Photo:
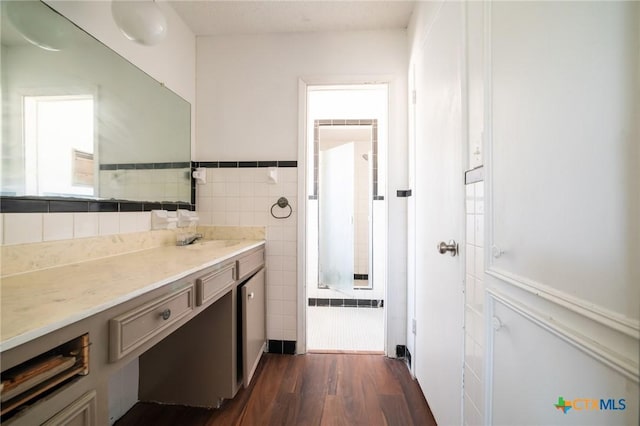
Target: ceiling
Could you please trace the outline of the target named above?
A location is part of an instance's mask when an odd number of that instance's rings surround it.
[[[333,31],[351,31],[405,29],[408,25],[414,6],[414,1],[396,0],[373,1],[365,0],[321,0],[317,1],[301,0],[271,0],[251,1],[237,0],[233,1],[217,0],[170,0],[169,2],[178,14],[197,36],[219,35]]]

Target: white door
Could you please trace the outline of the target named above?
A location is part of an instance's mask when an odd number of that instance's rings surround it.
[[[353,222],[354,206],[354,143],[346,143],[335,147],[320,150],[319,157],[319,273],[320,284],[336,290],[350,292],[353,286],[354,268],[354,226]]]
[[[442,241],[455,240],[463,248],[462,213],[463,199],[461,89],[461,61],[462,9],[461,2],[446,2],[439,11],[416,63],[416,129],[415,166],[416,292],[416,336],[414,360],[416,376],[438,424],[443,425],[456,425],[461,423],[463,334],[463,284],[461,259],[459,254],[453,257],[449,253],[441,254],[435,247]]]

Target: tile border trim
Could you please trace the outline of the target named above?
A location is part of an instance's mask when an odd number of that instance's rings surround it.
[[[171,211],[182,209],[195,211],[195,204],[168,202],[143,202],[120,200],[98,200],[78,199],[59,197],[24,197],[0,196],[0,213],[89,213],[112,212],[146,212],[159,209]]]
[[[241,161],[192,161],[191,164],[192,168],[202,167],[207,168],[251,168],[274,167],[279,167],[286,168],[298,166],[297,161],[283,160],[271,160],[267,161],[261,160],[245,160]]]
[[[170,169],[191,168],[191,161],[187,161],[185,162],[175,162],[153,163],[124,163],[102,164],[99,165],[99,170],[151,170]]]
[[[345,307],[368,308],[380,308],[384,307],[384,303],[383,299],[349,299],[327,298],[308,298],[307,306],[314,307]]]
[[[272,353],[282,354],[295,355],[296,353],[296,341],[282,340],[275,340],[269,339],[267,343],[267,352]]]

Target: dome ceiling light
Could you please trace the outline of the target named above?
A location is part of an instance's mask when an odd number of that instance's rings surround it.
[[[148,46],[154,45],[164,40],[167,34],[167,20],[155,1],[150,0],[144,1],[112,0],[112,14],[117,26],[126,37],[131,40],[140,44]]]

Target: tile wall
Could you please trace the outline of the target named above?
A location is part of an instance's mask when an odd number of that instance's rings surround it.
[[[483,278],[484,264],[484,182],[481,181],[466,185],[466,234],[467,238],[466,251],[465,328],[464,385],[464,419],[465,425],[483,425],[484,389],[484,283]]]
[[[111,235],[123,233],[143,232],[151,230],[151,212],[114,212],[92,213],[0,213],[0,240],[3,245],[10,245],[45,242],[51,241]]]
[[[238,163],[238,167],[207,167],[205,162],[199,165],[207,168],[207,183],[196,186],[196,206],[201,225],[234,226],[266,226],[267,280],[267,336],[269,340],[296,341],[297,335],[297,167],[277,167],[277,183],[270,183],[268,177],[268,167],[251,167],[252,162]],[[281,196],[287,197],[292,208],[292,215],[285,219],[276,219],[270,215],[271,208]],[[275,206],[272,212],[278,216],[286,216],[290,209]]]

